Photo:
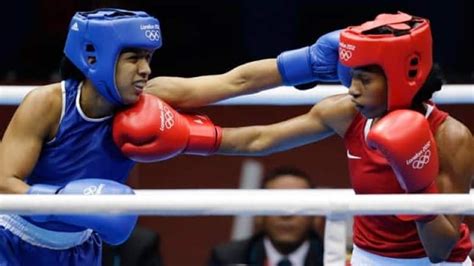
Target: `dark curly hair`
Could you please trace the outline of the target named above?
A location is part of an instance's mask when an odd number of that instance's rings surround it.
[[[82,81],[86,79],[85,75],[65,56],[63,56],[60,62],[60,75],[62,80],[73,79],[78,81]]]
[[[419,108],[423,103],[432,98],[434,92],[441,90],[443,84],[447,83],[446,82],[444,74],[441,68],[438,64],[434,64],[426,80],[422,86],[412,100],[412,108]]]

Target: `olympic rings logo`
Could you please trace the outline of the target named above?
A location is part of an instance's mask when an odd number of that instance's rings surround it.
[[[173,112],[170,111],[168,107],[164,106],[163,107],[162,120],[164,120],[164,126],[168,129],[172,128],[174,125],[174,116]]]
[[[145,32],[145,36],[151,41],[159,41],[161,37],[160,32],[159,30],[146,30]]]
[[[426,150],[422,155],[420,155],[418,159],[413,161],[412,164],[412,168],[417,169],[421,169],[426,165],[428,164],[430,160],[431,152],[430,150]]]
[[[341,60],[346,61],[348,61],[352,56],[352,52],[346,49],[342,48],[340,48],[339,52],[339,56]]]
[[[105,185],[103,184],[97,185],[99,186],[92,185],[83,189],[83,195],[97,195],[102,193],[102,189],[103,189]]]

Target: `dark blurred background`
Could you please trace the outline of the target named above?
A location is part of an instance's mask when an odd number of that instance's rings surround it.
[[[434,1],[350,0],[333,1],[301,0],[231,0],[211,1],[158,0],[112,1],[19,0],[9,1],[1,16],[0,67],[0,85],[45,84],[58,81],[58,68],[70,18],[76,11],[93,9],[104,6],[144,10],[160,19],[164,45],[155,54],[152,64],[153,75],[190,76],[223,72],[242,63],[252,60],[276,56],[282,51],[312,44],[319,36],[327,32],[373,19],[378,13],[402,11],[429,18],[432,23],[435,59],[445,70],[450,83],[474,83],[473,0]],[[140,189],[165,189],[238,188],[243,165],[248,158],[223,156],[200,157],[194,156],[181,156],[164,162],[138,165],[129,180],[132,187]],[[163,261],[166,266],[185,265],[204,265],[210,249],[213,245],[228,240],[231,235],[232,217],[142,217],[139,224],[160,234]],[[255,159],[267,169],[282,165],[293,165],[310,173],[319,187],[350,188],[346,164],[345,148],[339,138],[332,137],[324,141],[270,156]],[[214,106],[201,109],[218,124],[224,126],[235,126],[272,123],[307,112],[310,106],[286,107],[266,106]],[[442,108],[474,130],[474,108],[470,105],[443,105]],[[0,134],[2,134],[15,110],[16,106],[0,106]]]
[[[31,83],[55,81],[58,79],[57,71],[70,18],[77,10],[87,10],[107,6],[144,10],[157,17],[161,22],[164,45],[156,54],[153,63],[153,75],[179,75],[188,76],[221,72],[246,61],[275,56],[282,51],[311,44],[321,35],[329,31],[360,23],[373,18],[379,13],[402,11],[429,18],[432,23],[435,59],[443,66],[451,83],[472,83],[474,79],[473,4],[473,0],[430,1],[386,0],[372,1],[366,0],[352,1],[348,0],[332,1],[300,0],[237,0],[203,1],[164,0],[152,1],[139,0],[133,1],[104,1],[78,0],[74,1],[52,0],[25,0],[21,1],[9,1],[10,7],[3,12],[0,70],[0,82],[5,83]]]

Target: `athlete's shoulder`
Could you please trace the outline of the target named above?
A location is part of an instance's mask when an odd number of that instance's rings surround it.
[[[450,147],[457,149],[457,147],[471,147],[470,150],[474,150],[474,143],[471,132],[468,127],[456,119],[450,116],[448,116],[444,122],[439,126],[435,134],[435,137],[438,144],[448,145]]]
[[[318,106],[323,109],[327,109],[331,111],[335,110],[338,111],[344,111],[350,113],[356,113],[357,111],[354,104],[351,100],[352,98],[353,97],[346,93],[342,94],[339,94],[330,96],[323,99],[318,103],[314,106]]]
[[[357,111],[353,102],[351,101],[352,97],[348,94],[340,94],[331,96],[324,99],[317,104],[313,107],[313,111],[319,115],[326,124],[332,128],[338,135],[343,136],[345,132],[357,114]]]
[[[39,119],[54,123],[58,120],[61,114],[62,108],[62,92],[61,83],[55,83],[49,85],[41,86],[30,91],[26,96],[22,102],[19,108],[22,112],[27,113],[30,118],[35,120]]]
[[[51,111],[61,107],[62,103],[62,92],[61,83],[55,83],[51,84],[38,87],[30,91],[26,96],[22,103],[22,104],[33,105],[33,106],[41,109],[46,108],[46,109],[50,108]]]

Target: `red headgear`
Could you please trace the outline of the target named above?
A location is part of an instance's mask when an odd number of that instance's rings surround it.
[[[432,68],[432,41],[429,20],[399,12],[398,14],[380,14],[372,21],[366,22],[359,26],[351,26],[342,31],[340,36],[339,59],[342,64],[352,68],[378,64],[383,70],[387,79],[388,93],[388,111],[410,107],[412,100],[427,78]]]

